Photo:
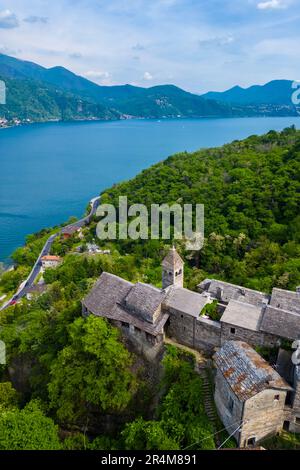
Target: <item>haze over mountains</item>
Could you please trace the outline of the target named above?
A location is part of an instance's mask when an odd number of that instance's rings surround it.
[[[224,103],[242,105],[284,105],[291,106],[291,97],[294,90],[292,87],[292,81],[288,80],[275,80],[263,85],[254,85],[247,88],[243,88],[239,86],[236,86],[224,92],[209,92],[203,95],[204,98],[216,100]]]
[[[37,64],[17,59],[0,53],[0,78],[6,82],[7,92],[7,104],[0,107],[0,116],[10,124],[21,122],[29,122],[55,120],[80,120],[142,118],[207,117],[256,116],[285,116],[298,115],[298,111],[291,101],[291,81],[285,80],[274,81],[262,86],[256,85],[247,89],[236,87],[222,93],[218,92],[210,92],[201,96],[187,92],[173,85],[164,85],[147,88],[138,87],[130,85],[112,86],[100,86],[62,67],[55,67],[48,69]]]

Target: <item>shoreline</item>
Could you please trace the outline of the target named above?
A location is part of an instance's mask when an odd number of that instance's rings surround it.
[[[287,114],[283,115],[273,114],[266,114],[235,116],[234,115],[228,116],[214,115],[192,116],[179,116],[181,115],[173,116],[152,117],[134,116],[130,116],[122,117],[119,119],[77,119],[69,120],[53,119],[42,121],[19,122],[17,123],[5,125],[0,125],[0,130],[33,125],[39,124],[62,123],[77,123],[114,122],[134,120],[140,120],[149,121],[153,120],[162,121],[168,120],[207,119],[247,119],[251,118],[255,119],[274,118],[300,118],[300,113],[296,115]]]

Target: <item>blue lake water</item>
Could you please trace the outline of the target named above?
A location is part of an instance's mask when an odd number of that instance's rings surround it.
[[[293,124],[300,129],[300,118],[247,118],[235,119],[137,120],[112,122],[58,123],[41,124],[0,130],[0,261],[7,261],[13,250],[24,243],[26,235],[47,227],[66,221],[71,215],[80,216],[84,211],[89,199],[113,184],[132,177],[142,170],[174,153],[186,150],[191,151],[205,147],[216,146],[254,134],[262,134],[272,129],[280,130]]]

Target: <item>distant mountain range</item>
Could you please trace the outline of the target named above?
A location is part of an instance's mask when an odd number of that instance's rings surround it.
[[[0,78],[6,82],[7,92],[7,105],[0,105],[0,116],[3,125],[17,123],[56,120],[80,120],[144,118],[201,117],[257,116],[266,115],[297,115],[297,109],[291,103],[291,81],[279,81],[271,82],[263,87],[256,86],[245,89],[236,87],[223,93],[211,92],[201,96],[187,92],[173,85],[165,85],[145,88],[128,85],[116,86],[101,86],[73,73],[62,67],[46,68],[34,63],[17,59],[0,53]]]
[[[233,105],[278,105],[291,106],[291,97],[294,90],[292,88],[292,81],[288,80],[275,80],[263,85],[255,85],[248,88],[243,88],[239,86],[236,86],[224,92],[209,92],[201,96],[206,99],[210,99]]]

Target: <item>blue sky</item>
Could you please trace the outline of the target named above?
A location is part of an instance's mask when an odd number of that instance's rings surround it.
[[[248,86],[255,83],[264,83],[276,78],[300,79],[300,26],[300,0],[51,0],[0,0],[0,52],[36,62],[47,67],[61,65],[100,84],[108,85],[129,83],[142,86],[151,86],[164,83],[172,83],[185,89],[199,93],[211,90],[222,90],[235,85]]]

